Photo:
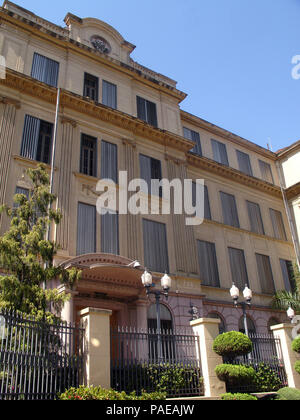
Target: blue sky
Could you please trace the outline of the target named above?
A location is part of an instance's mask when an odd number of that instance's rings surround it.
[[[300,139],[300,81],[292,78],[292,57],[300,54],[300,0],[152,0],[148,2],[139,0],[93,0],[77,1],[71,0],[44,2],[37,0],[15,0],[16,3],[53,22],[64,26],[63,20],[67,12],[71,12],[81,17],[96,17],[107,22],[117,29],[126,40],[138,46],[132,56],[135,60],[152,69],[178,81],[178,87],[190,96],[181,104],[181,108],[210,122],[216,124],[264,147],[270,142],[275,151]]]

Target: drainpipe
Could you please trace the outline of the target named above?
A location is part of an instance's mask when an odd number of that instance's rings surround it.
[[[300,270],[300,247],[297,234],[291,212],[286,195],[284,186],[282,170],[280,165],[278,161],[276,163],[277,171],[279,176],[280,186],[284,203],[285,208],[291,232],[297,260],[297,262],[299,270]]]

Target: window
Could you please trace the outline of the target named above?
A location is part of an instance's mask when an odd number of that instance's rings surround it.
[[[105,105],[110,107],[114,109],[117,109],[117,87],[116,85],[109,82],[103,80],[102,89],[102,103]]]
[[[144,253],[145,267],[156,272],[164,273],[165,272],[169,272],[169,268],[168,249],[167,242],[166,225],[161,223],[143,219],[143,229],[144,249]]]
[[[273,228],[274,236],[276,239],[287,240],[287,238],[283,220],[281,212],[273,209],[270,209],[270,214]]]
[[[293,264],[291,261],[280,259],[280,263],[283,277],[284,281],[285,289],[286,291],[294,293],[297,289],[297,285],[296,284],[294,271]]]
[[[247,326],[249,334],[256,334],[256,328],[254,323],[252,319],[247,315],[246,317],[247,319]],[[244,321],[244,317],[241,317],[239,321],[239,332],[243,333],[244,334],[246,333],[245,328]]]
[[[40,81],[52,86],[57,87],[58,81],[59,67],[59,63],[53,60],[41,55],[37,53],[34,53],[33,61],[32,65],[31,76],[32,77]]]
[[[25,188],[24,188],[17,186],[16,188],[15,195],[18,194],[22,194],[26,196],[27,200],[29,199],[29,189]],[[13,205],[14,208],[18,208],[19,206],[19,204],[14,202]]]
[[[232,248],[228,247],[229,252],[229,256],[233,282],[240,290],[244,290],[245,286],[249,286],[248,276],[247,271],[245,258],[244,251],[239,249]]]
[[[200,137],[199,133],[184,127],[183,129],[184,135],[185,138],[194,142],[195,143],[195,147],[190,151],[200,156],[202,156],[202,149],[201,144]]]
[[[238,214],[235,197],[232,195],[222,192],[220,192],[222,206],[223,214],[223,218],[224,224],[239,228],[240,227]]]
[[[85,72],[84,77],[84,89],[83,96],[88,97],[93,100],[97,102],[98,102],[99,82],[99,81],[98,77],[96,77]]]
[[[149,349],[149,358],[152,360],[157,360],[161,357],[168,359],[175,359],[177,354],[176,349],[176,341],[172,333],[173,329],[173,322],[171,313],[165,305],[159,304],[160,311],[161,325],[161,344],[160,353],[158,347],[159,343],[157,337],[157,331],[158,327],[157,322],[157,309],[155,303],[149,307],[148,312],[148,321],[149,339],[148,343]]]
[[[229,164],[227,152],[226,145],[218,141],[212,139],[211,142],[212,143],[213,155],[214,160],[219,163],[224,165],[229,166]]]
[[[138,118],[142,120],[155,127],[157,127],[158,126],[157,121],[157,115],[156,104],[147,100],[137,96],[137,114]]]
[[[262,178],[265,181],[274,184],[274,180],[270,164],[267,163],[263,161],[259,160],[259,164],[261,172]]]
[[[204,185],[204,218],[210,220],[211,220],[211,213],[209,197],[208,189],[206,185]],[[192,204],[194,208],[196,205],[196,182],[193,182],[192,185]]]
[[[200,274],[201,279],[203,285],[216,287],[220,287],[220,283],[219,276],[215,244],[213,243],[197,240],[198,251],[198,255]]]
[[[260,282],[262,293],[269,294],[275,294],[275,289],[272,271],[270,260],[269,256],[262,255],[260,254],[256,254],[257,265]]]
[[[140,173],[141,179],[145,180],[148,186],[148,193],[150,194],[162,196],[162,188],[159,188],[159,191],[152,191],[151,186],[151,180],[153,179],[161,181],[162,177],[161,161],[158,160],[141,154],[140,157]]]
[[[103,140],[101,143],[101,179],[109,179],[113,180],[117,185],[118,181],[118,150],[117,145]]]
[[[258,204],[248,201],[246,201],[250,223],[251,232],[257,233],[263,235],[265,234],[262,218],[261,213],[260,207]]]
[[[77,228],[77,255],[87,254],[96,252],[96,207],[94,206],[82,203],[78,203]]]
[[[43,121],[31,116],[27,115],[25,117],[24,129],[23,132],[21,150],[21,156],[48,164],[50,163],[51,149],[52,142],[53,124]]]
[[[253,176],[253,172],[252,169],[249,155],[245,153],[238,150],[236,151],[237,155],[238,161],[240,171],[250,176]]]
[[[80,172],[86,175],[97,177],[97,139],[93,137],[89,136],[85,134],[82,134],[81,141],[80,165]]]
[[[117,213],[111,211],[101,216],[101,251],[110,254],[119,255],[119,222],[118,213]]]

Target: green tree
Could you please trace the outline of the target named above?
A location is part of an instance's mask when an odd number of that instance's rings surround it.
[[[291,292],[285,290],[277,292],[273,299],[273,308],[278,309],[286,310],[291,307],[298,313],[300,313],[300,272],[297,263],[294,263],[293,268],[291,283],[295,285],[295,290]]]
[[[0,268],[6,275],[0,276],[0,307],[19,311],[40,317],[51,316],[49,309],[59,311],[64,303],[70,297],[65,293],[61,293],[56,289],[48,289],[49,282],[54,279],[59,279],[60,283],[66,285],[72,289],[80,277],[80,271],[74,268],[67,270],[61,267],[54,266],[53,261],[58,249],[57,244],[47,239],[48,228],[52,223],[59,224],[61,217],[60,212],[52,209],[52,205],[55,200],[55,196],[50,194],[49,177],[44,165],[40,165],[35,169],[27,169],[27,175],[31,183],[31,187],[28,198],[25,194],[16,194],[14,198],[15,207],[11,208],[5,205],[0,207],[0,214],[5,212],[10,219],[10,228],[0,239]]]

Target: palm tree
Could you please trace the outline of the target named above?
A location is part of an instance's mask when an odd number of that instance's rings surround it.
[[[287,291],[285,290],[277,292],[273,299],[273,305],[274,309],[288,310],[290,308],[294,308],[295,312],[300,314],[300,272],[297,263],[293,263],[293,269],[291,282],[294,286],[292,291]]]

